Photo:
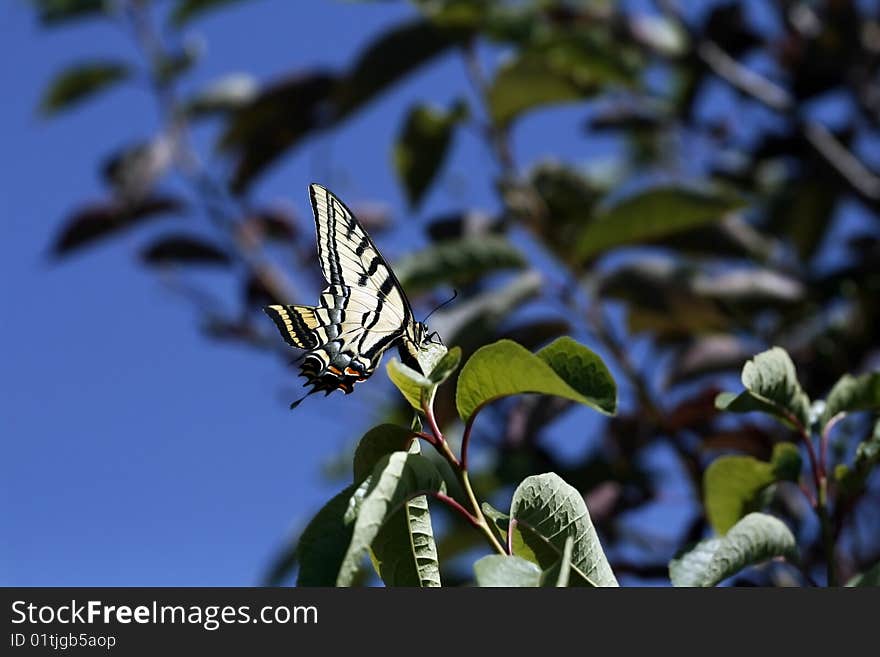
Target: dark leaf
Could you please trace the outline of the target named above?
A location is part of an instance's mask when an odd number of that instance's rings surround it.
[[[292,241],[297,237],[298,231],[295,219],[283,209],[277,208],[264,208],[253,213],[243,221],[240,229],[249,242],[258,242],[264,239],[283,241]]]
[[[548,161],[537,166],[529,173],[529,184],[524,187],[513,186],[502,190],[507,205],[525,222],[558,254],[566,261],[573,261],[573,254],[584,225],[591,219],[594,208],[604,191],[577,169]]]
[[[482,237],[492,233],[501,232],[500,222],[483,213],[474,211],[462,213],[454,213],[435,218],[428,224],[427,231],[432,241],[437,242],[468,237]]]
[[[53,247],[53,254],[57,257],[66,255],[73,251],[89,245],[101,239],[111,236],[142,222],[166,214],[183,212],[184,204],[176,198],[155,196],[133,203],[127,204],[117,201],[98,203],[80,208],[68,217]]]
[[[231,262],[229,255],[220,248],[205,241],[201,237],[178,234],[163,237],[156,241],[143,251],[141,255],[143,261],[150,265],[189,264],[214,265],[225,265]]]
[[[268,166],[309,134],[334,126],[364,106],[382,92],[421,66],[462,40],[465,35],[461,30],[441,29],[427,22],[417,21],[397,26],[380,37],[362,53],[348,73],[340,75],[323,71],[312,71],[271,86],[257,96],[252,103],[234,113],[221,138],[221,147],[237,154],[238,159],[232,183],[233,189],[241,191]]]
[[[456,45],[464,42],[471,31],[455,27],[441,27],[426,21],[418,20],[398,25],[387,31],[361,52],[339,87],[336,99],[337,114],[341,117],[361,108],[379,94],[434,58]]]
[[[108,6],[108,0],[31,0],[38,14],[40,21],[47,26],[56,26],[74,20],[97,16],[106,13]]]
[[[259,308],[267,305],[280,304],[286,304],[291,302],[291,300],[281,296],[280,292],[273,286],[267,284],[267,280],[263,277],[252,273],[246,280],[244,286],[244,302],[247,307],[252,308]]]
[[[425,105],[417,105],[411,108],[405,120],[393,152],[395,168],[404,188],[410,207],[416,208],[420,202],[444,164],[451,144],[455,125],[466,117],[467,109],[463,102],[458,102],[448,111],[442,110]]]
[[[278,158],[283,153],[310,133],[330,127],[333,122],[331,98],[338,81],[336,75],[321,71],[311,71],[276,83],[261,91],[251,102],[232,114],[221,137],[221,148],[238,153],[238,158],[233,183],[234,189],[243,189],[250,180]]]
[[[124,64],[116,62],[97,61],[76,64],[68,68],[53,79],[45,93],[41,102],[41,110],[48,116],[69,108],[86,99],[128,78],[130,74],[129,68]]]
[[[178,0],[176,5],[170,16],[171,21],[177,26],[181,26],[209,11],[221,8],[228,5],[240,2],[243,0]]]

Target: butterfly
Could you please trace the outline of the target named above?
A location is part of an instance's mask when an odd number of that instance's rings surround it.
[[[323,390],[326,396],[337,389],[350,394],[356,384],[372,376],[386,350],[397,345],[401,362],[421,373],[418,353],[430,343],[440,341],[436,333],[429,333],[426,324],[414,320],[413,311],[399,281],[365,230],[346,206],[331,192],[319,184],[310,184],[309,192],[316,225],[318,258],[328,286],[321,292],[319,306],[287,305],[269,305],[263,309],[274,322],[289,345],[306,351],[300,366],[300,374],[312,388],[305,396],[290,405],[294,408],[310,395]]]

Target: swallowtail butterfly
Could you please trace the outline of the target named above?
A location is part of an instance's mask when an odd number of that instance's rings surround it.
[[[425,324],[414,320],[412,309],[397,278],[353,213],[332,193],[321,185],[311,184],[310,197],[316,225],[318,256],[327,287],[322,292],[319,306],[271,305],[264,309],[289,345],[306,351],[300,367],[301,374],[313,388],[302,398],[290,405],[293,409],[310,394],[321,391],[328,395],[335,390],[351,393],[356,383],[366,380],[376,369],[384,352],[396,345],[402,362],[417,371],[422,371],[417,356],[422,348],[436,339],[436,333],[429,335]]]

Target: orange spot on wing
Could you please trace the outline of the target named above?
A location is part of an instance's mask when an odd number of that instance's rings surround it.
[[[358,377],[360,376],[360,372],[349,367],[345,367],[345,374],[349,376],[353,376]]]
[[[329,371],[336,375],[342,375],[342,371],[337,368],[334,366],[330,365],[328,368]]]

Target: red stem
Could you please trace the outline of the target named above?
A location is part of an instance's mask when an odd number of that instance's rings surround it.
[[[468,448],[473,426],[477,412],[475,411],[466,422],[463,434],[461,448],[461,456],[460,460],[462,469],[466,470],[468,462]]]
[[[466,519],[471,524],[478,529],[482,529],[478,519],[457,501],[448,495],[440,492],[432,492],[431,495],[436,499],[446,504]]]

